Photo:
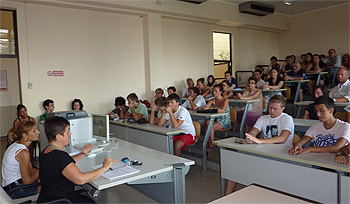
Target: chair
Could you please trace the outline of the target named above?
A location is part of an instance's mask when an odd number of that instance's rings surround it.
[[[9,146],[15,141],[16,137],[15,133],[13,128],[12,128],[8,131],[7,136],[7,143],[6,148]]]
[[[284,88],[288,90],[285,91],[286,95],[286,98],[289,99],[290,99],[291,95],[291,91],[290,87],[286,87]]]
[[[263,109],[265,109],[266,105],[266,99],[267,98],[263,97]]]
[[[296,134],[294,134],[292,145],[293,143],[293,145],[300,140],[300,137]]]
[[[17,203],[15,204],[24,203],[35,203],[39,195],[39,194],[34,195],[26,197],[16,199],[12,199],[1,186],[0,188],[0,203]],[[18,187],[15,188],[10,191],[10,193],[15,190],[27,188],[42,185],[39,183],[33,183],[35,184],[30,184]]]
[[[199,122],[195,121],[193,121],[194,129],[195,127],[196,137],[196,143],[200,137],[201,130],[201,126]]]

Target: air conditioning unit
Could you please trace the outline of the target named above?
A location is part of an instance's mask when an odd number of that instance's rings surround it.
[[[241,13],[245,13],[260,16],[266,16],[266,15],[274,13],[274,7],[269,5],[259,3],[250,1],[248,2],[247,2],[239,4],[239,12]]]
[[[179,1],[188,2],[189,3],[200,4],[209,0],[177,0]]]

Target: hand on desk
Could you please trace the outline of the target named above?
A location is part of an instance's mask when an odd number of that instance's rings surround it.
[[[312,147],[302,148],[300,144],[297,144],[291,148],[288,152],[288,154],[295,155],[299,155],[306,154],[310,152],[311,152]]]
[[[103,168],[107,170],[111,167],[111,165],[116,163],[117,161],[117,160],[107,157],[105,157],[105,161],[104,159],[102,167]]]
[[[334,159],[336,163],[345,164],[349,165],[349,161],[345,155],[336,155]]]
[[[91,150],[94,146],[91,144],[87,144],[89,145],[85,145],[82,150],[82,151],[85,155],[89,154]]]
[[[248,133],[245,133],[247,143],[254,144],[254,143],[259,144],[263,143],[262,142],[261,139],[259,139],[252,135]]]

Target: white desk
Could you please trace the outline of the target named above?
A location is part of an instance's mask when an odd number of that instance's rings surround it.
[[[103,177],[100,177],[90,183],[94,187],[99,190],[101,190],[118,185],[127,183],[128,184],[161,203],[186,203],[185,188],[185,176],[190,169],[190,165],[194,165],[194,161],[186,159],[158,151],[145,147],[118,139],[119,145],[110,152],[102,152],[92,159],[85,157],[76,164],[82,172],[85,172],[93,170],[91,167],[102,163],[106,156],[110,157],[114,159],[120,160],[124,157],[127,157],[132,160],[137,160],[144,163],[142,166],[133,166],[141,171],[140,172],[118,179],[112,180],[112,181]],[[106,147],[107,150],[111,150],[112,142],[111,145]]]
[[[173,145],[173,136],[186,131],[188,130],[160,127],[156,125],[152,125],[148,123],[144,124],[130,123],[124,123],[120,121],[114,121],[110,120],[110,131],[114,137],[140,145],[171,154],[174,154]]]
[[[310,72],[306,74],[308,75],[312,75],[310,76],[315,75],[317,75],[316,86],[320,85],[319,84],[320,79],[322,75],[327,74],[329,73],[327,72]]]
[[[296,103],[298,101],[299,93],[300,88],[302,83],[308,82],[310,80],[291,80],[289,81],[284,81],[285,84],[288,84],[297,83],[296,94],[295,93],[294,103]]]
[[[218,199],[212,202],[209,203],[212,204],[217,204],[238,203],[258,203],[256,204],[265,203],[284,203],[288,204],[293,203],[293,204],[300,203],[312,203],[284,194],[271,190],[254,185],[252,185],[238,191]]]
[[[286,89],[259,89],[262,91],[263,95],[266,95],[272,93],[276,93],[288,90]],[[231,91],[234,92],[241,93],[247,90],[245,89],[235,89]]]
[[[220,147],[222,190],[225,190],[225,179],[229,179],[245,185],[250,185],[254,183],[308,199],[323,203],[346,203],[350,202],[349,195],[350,189],[349,185],[350,177],[345,174],[350,172],[350,167],[347,165],[334,163],[334,154],[328,153],[312,153],[296,156],[287,154],[290,147],[276,144],[241,144],[235,143],[235,137],[221,140],[214,142]],[[313,165],[330,169],[336,172],[313,168]]]
[[[318,123],[319,121],[319,120],[303,119],[293,118],[295,128],[293,129],[296,131],[301,132],[305,132],[314,124]]]
[[[209,138],[212,127],[214,122],[216,118],[226,115],[228,113],[198,113],[195,111],[189,111],[192,118],[192,119],[196,118],[192,116],[194,116],[198,117],[203,118],[206,120],[210,120],[209,123],[208,127],[205,134],[204,139],[202,146],[202,170],[205,171],[207,170],[207,153],[206,151]]]
[[[297,112],[297,113],[296,117],[299,118],[301,114],[302,108],[305,106],[309,105],[315,101],[300,101],[302,102],[297,102],[293,104],[298,107]],[[336,102],[335,104],[335,108],[336,112],[345,112],[345,109],[344,108],[348,105],[350,105],[350,102]]]
[[[228,99],[229,101],[229,105],[233,107],[238,106],[243,103],[244,105],[245,103],[244,111],[241,122],[240,127],[240,136],[241,138],[245,138],[245,133],[244,129],[245,127],[245,122],[248,111],[248,107],[249,105],[259,101],[261,100],[259,99],[244,100],[238,99]]]

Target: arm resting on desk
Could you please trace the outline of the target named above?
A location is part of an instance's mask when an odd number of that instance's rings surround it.
[[[257,90],[254,94],[255,95],[248,96],[244,96],[247,95],[247,92],[244,92],[243,95],[238,94],[240,95],[237,96],[241,99],[246,100],[254,99],[258,99],[260,98],[262,94],[261,90]]]
[[[334,102],[349,102],[349,100],[345,97],[341,97],[343,98],[335,98],[336,101]]]
[[[348,145],[343,147],[338,150],[338,153],[343,153],[341,154],[337,154],[334,159],[335,159],[336,164],[337,163],[350,165],[349,164],[348,156],[350,152],[350,146],[348,143]]]
[[[101,176],[105,171],[109,170],[112,164],[116,163],[116,160],[109,158],[106,157],[103,163],[103,167],[92,171],[83,173],[79,169],[73,162],[69,164],[63,169],[62,174],[68,179],[72,182],[78,185],[82,185],[86,183],[90,182]]]
[[[290,132],[291,131],[286,130],[282,130],[281,134],[278,136],[270,138],[260,139],[253,137],[249,137],[246,133],[247,138],[247,142],[249,143],[266,144],[272,144],[285,143],[289,136]]]
[[[348,141],[344,138],[340,138],[333,146],[315,147],[311,147],[305,148],[302,150],[301,154],[304,154],[310,152],[327,153],[336,153],[338,149],[339,149],[344,146],[347,142]]]
[[[268,85],[265,86],[264,84],[264,88],[277,89],[281,89],[284,84],[284,82],[282,81],[280,81],[277,86],[273,86],[269,85],[269,83],[268,82],[264,83]]]

